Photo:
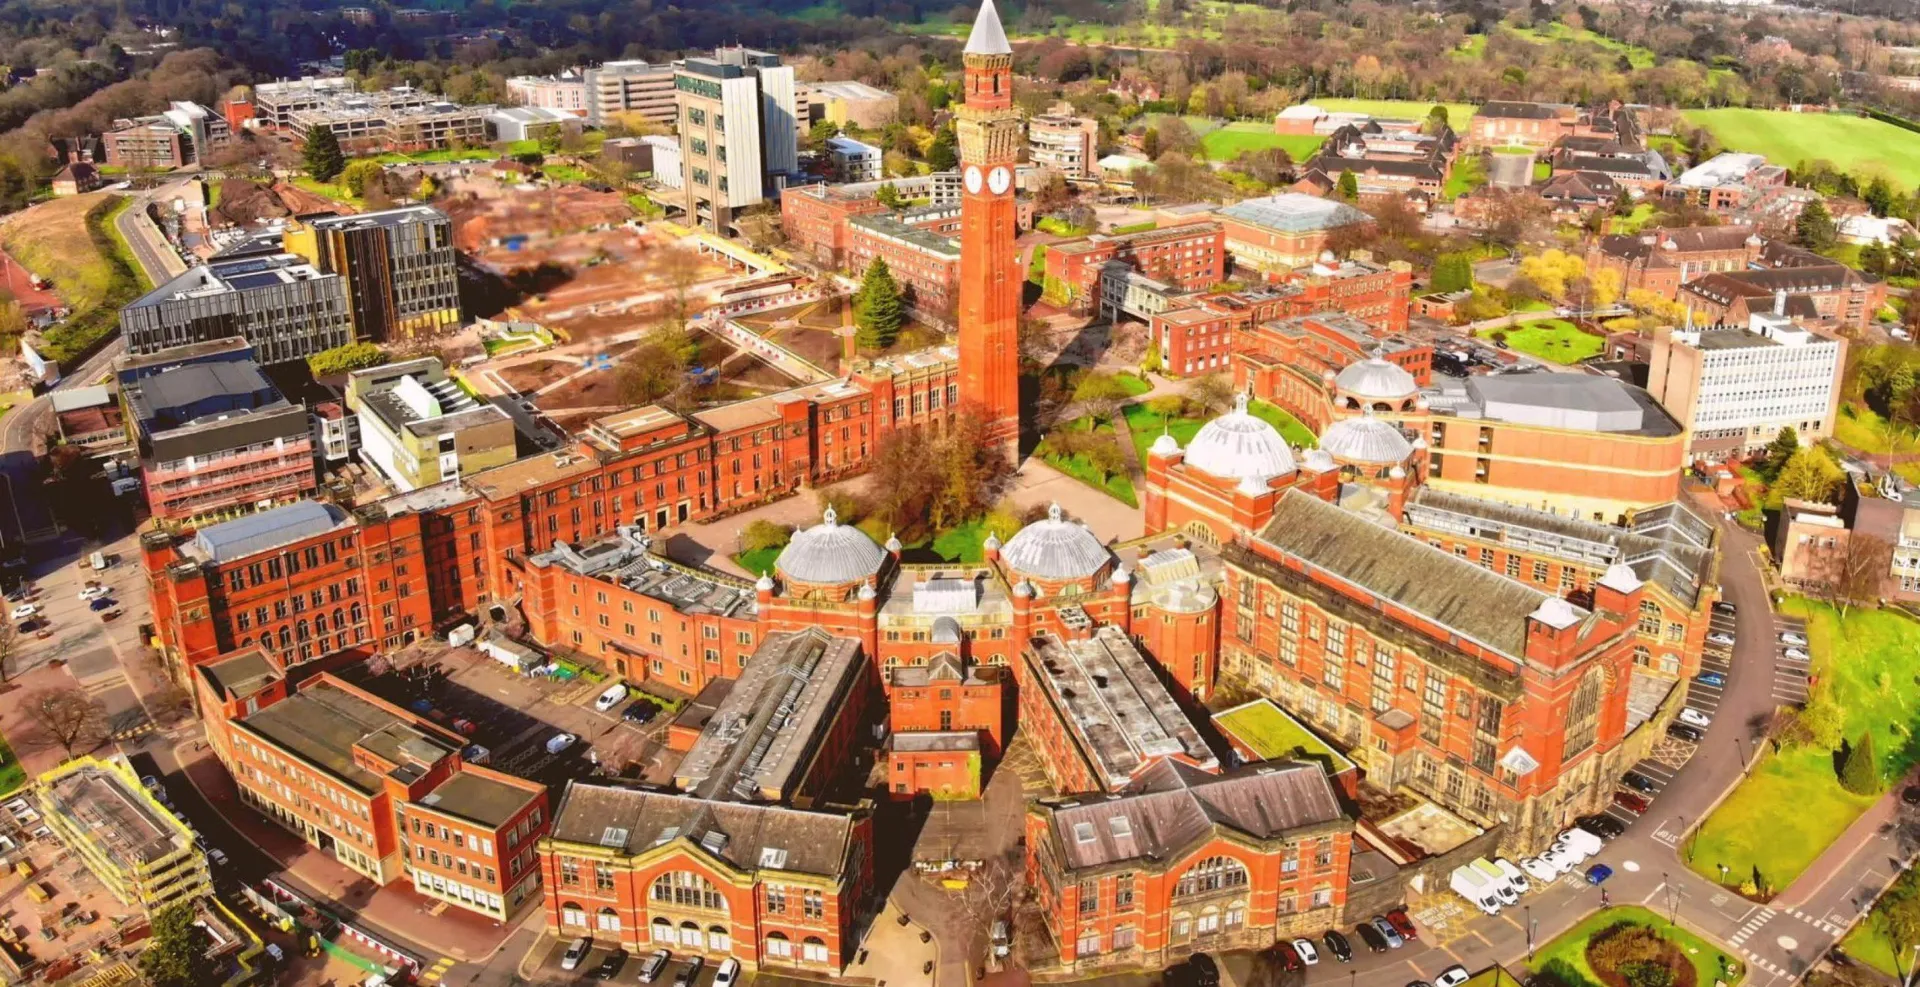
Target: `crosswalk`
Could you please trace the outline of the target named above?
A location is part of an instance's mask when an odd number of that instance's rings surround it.
[[[1775,919],[1784,916],[1804,924],[1824,936],[1828,943],[1837,940],[1846,930],[1822,918],[1790,906],[1775,907],[1763,906],[1754,910],[1743,924],[1728,939],[1728,945],[1752,967],[1780,977],[1789,976],[1791,972],[1754,947],[1771,945],[1767,940],[1759,938],[1764,931],[1778,934],[1771,944],[1778,946],[1780,952],[1791,953],[1802,943],[1799,936],[1792,935],[1799,930],[1792,926],[1770,927]]]

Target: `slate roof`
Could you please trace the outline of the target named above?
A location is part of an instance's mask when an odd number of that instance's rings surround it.
[[[1740,249],[1747,239],[1755,235],[1753,228],[1740,226],[1657,228],[1643,231],[1636,235],[1608,235],[1600,239],[1599,246],[1603,254],[1628,260],[1639,260],[1670,252],[1718,251]],[[1676,243],[1675,251],[1667,251],[1659,245],[1665,239],[1671,239]]]
[[[1528,616],[1550,597],[1541,592],[1295,489],[1286,491],[1259,540],[1320,570],[1517,660],[1524,658]]]
[[[737,869],[751,871],[764,868],[763,862],[782,857],[778,870],[831,877],[841,876],[855,827],[852,815],[798,810],[778,805],[711,801],[671,794],[573,782],[567,788],[554,815],[551,836],[555,841],[607,847],[632,855],[675,840],[683,840],[691,853],[704,853]]]
[[[1862,275],[1843,265],[1834,264],[1822,267],[1793,267],[1707,274],[1686,283],[1682,289],[1724,304],[1738,298],[1757,298],[1770,297],[1780,290],[1793,295],[1839,290],[1866,283]]]
[[[1484,118],[1529,119],[1553,119],[1558,118],[1563,107],[1557,104],[1516,101],[1492,101],[1485,104],[1478,110],[1477,117]]]
[[[1610,201],[1617,196],[1619,188],[1617,183],[1604,172],[1582,170],[1557,172],[1539,189],[1539,195],[1548,199],[1558,198],[1581,202]]]
[[[1220,775],[1171,762],[1161,762],[1116,797],[1079,798],[1043,803],[1039,809],[1049,817],[1049,831],[1060,849],[1059,858],[1068,870],[1090,869],[1134,861],[1165,861],[1175,859],[1205,841],[1218,827],[1261,840],[1281,837],[1290,832],[1342,822],[1347,818],[1321,765],[1307,762],[1265,762]]]

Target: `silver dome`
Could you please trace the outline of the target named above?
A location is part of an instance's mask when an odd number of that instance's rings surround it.
[[[1412,396],[1418,389],[1415,379],[1404,369],[1376,355],[1342,369],[1334,380],[1337,389],[1365,400],[1380,400],[1397,401]]]
[[[1092,576],[1110,561],[1110,554],[1100,540],[1081,524],[1064,519],[1059,504],[1050,505],[1047,519],[1027,525],[1006,542],[1000,553],[1001,560],[1015,571],[1028,576],[1051,580],[1072,580]]]
[[[1320,437],[1319,447],[1337,460],[1360,464],[1399,464],[1412,454],[1412,446],[1398,427],[1369,413],[1361,417],[1342,419],[1331,424]]]
[[[1187,446],[1184,459],[1186,466],[1222,479],[1264,481],[1296,472],[1295,461],[1285,441],[1274,426],[1249,412],[1247,395],[1237,395],[1234,411],[1208,422]]]
[[[879,545],[857,528],[838,524],[836,512],[829,506],[821,524],[795,533],[790,542],[775,560],[775,568],[789,579],[807,583],[826,584],[847,583],[867,579],[879,571],[886,555]]]

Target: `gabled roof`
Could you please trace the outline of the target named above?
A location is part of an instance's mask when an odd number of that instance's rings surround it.
[[[1516,660],[1524,659],[1528,619],[1550,596],[1293,488],[1281,497],[1270,522],[1258,540],[1329,575],[1408,610]]]
[[[1484,104],[1478,111],[1477,118],[1532,119],[1557,119],[1564,107],[1558,104],[1515,101],[1494,101]]]
[[[777,805],[710,801],[678,795],[572,781],[567,788],[554,815],[551,837],[558,842],[603,847],[633,856],[675,840],[685,840],[690,853],[704,853],[740,871],[777,870],[838,878],[842,875],[855,825],[854,815],[799,810]]]
[[[1617,195],[1620,186],[1605,174],[1593,171],[1564,171],[1553,174],[1541,187],[1538,193],[1544,198],[1559,198],[1587,202],[1609,201]]]
[[[1137,860],[1170,861],[1201,843],[1219,827],[1260,841],[1280,837],[1290,832],[1344,821],[1346,816],[1321,765],[1307,762],[1264,762],[1221,775],[1180,764],[1162,761],[1117,796],[1092,795],[1042,804],[1066,870],[1090,869]]]

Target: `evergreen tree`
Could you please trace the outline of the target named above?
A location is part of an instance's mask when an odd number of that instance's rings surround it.
[[[1822,201],[1814,200],[1805,206],[1795,222],[1795,243],[1810,250],[1820,250],[1830,248],[1837,240],[1837,226]]]
[[[1848,750],[1841,768],[1840,779],[1842,786],[1849,791],[1859,795],[1871,795],[1879,793],[1880,785],[1877,762],[1873,749],[1871,731],[1863,733],[1859,741]]]
[[[905,201],[895,185],[891,181],[882,183],[876,191],[875,197],[877,201],[890,209],[898,209],[904,205]]]
[[[1423,132],[1429,135],[1437,135],[1450,126],[1450,117],[1448,109],[1445,105],[1436,104],[1430,110],[1423,127]]]
[[[1770,480],[1776,477],[1799,448],[1796,430],[1791,426],[1784,426],[1769,445],[1767,455],[1761,470],[1764,476]]]
[[[1889,183],[1884,177],[1874,177],[1865,190],[1862,197],[1873,215],[1883,217],[1888,216],[1892,207],[1894,195]]]
[[[947,171],[957,166],[958,160],[957,140],[953,126],[949,126],[939,129],[927,153],[927,160],[933,171]]]
[[[884,259],[876,256],[864,274],[861,287],[854,299],[854,315],[857,328],[856,341],[863,349],[882,349],[892,344],[904,319],[904,303],[901,291]]]
[[[304,147],[304,166],[309,175],[319,182],[330,182],[344,170],[346,162],[337,138],[330,129],[318,128],[310,131]]]
[[[1157,128],[1148,128],[1144,134],[1142,144],[1143,154],[1148,161],[1157,160],[1159,154],[1161,141],[1159,132]]]
[[[209,942],[195,923],[195,915],[191,906],[183,904],[168,908],[153,919],[151,939],[139,958],[140,969],[156,987],[192,987],[217,981],[218,968],[206,957]]]
[[[1340,198],[1350,202],[1356,200],[1358,196],[1357,180],[1351,171],[1343,171],[1338,181],[1337,191]]]
[[[1431,285],[1431,291],[1443,293],[1456,291],[1472,288],[1474,281],[1471,258],[1461,253],[1446,253],[1436,258]]]

